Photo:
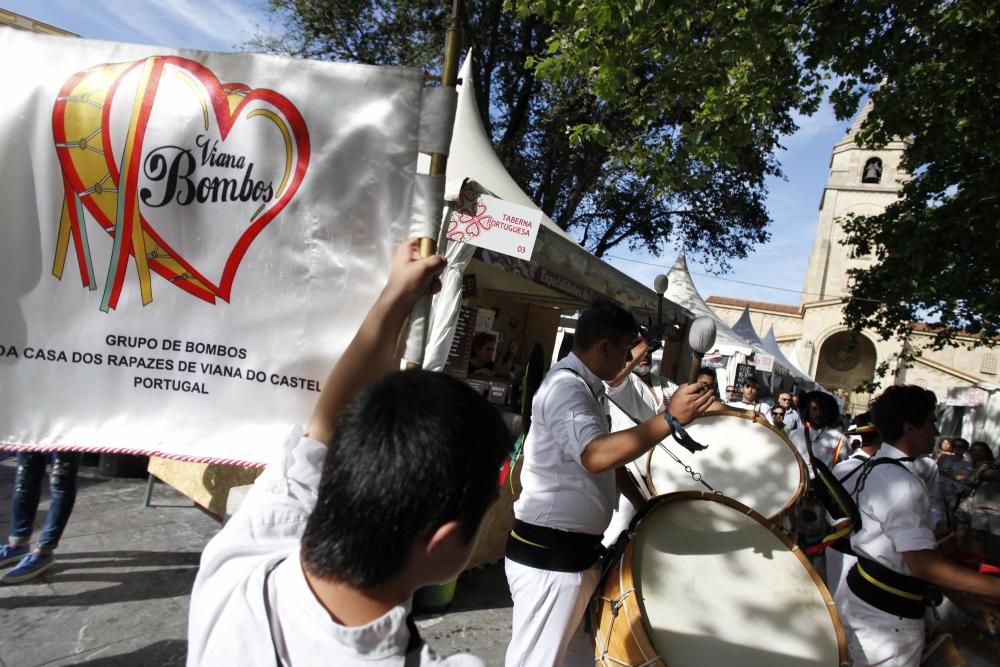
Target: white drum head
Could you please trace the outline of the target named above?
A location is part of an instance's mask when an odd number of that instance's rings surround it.
[[[709,665],[740,665],[745,667],[836,666],[840,664],[839,623],[823,595],[824,590],[807,565],[759,519],[722,502],[695,498],[672,500],[651,511],[638,526],[632,557],[632,575],[651,642],[669,667],[691,667]]]
[[[793,446],[781,435],[768,426],[734,414],[712,414],[699,417],[685,428],[692,437],[708,448],[693,454],[668,438],[664,443],[681,461],[703,476],[704,481],[727,497],[734,499],[772,520],[793,504],[801,492],[805,476],[805,468]],[[658,446],[652,449],[647,459],[647,475],[653,496],[682,491],[705,491],[705,487],[694,480],[683,468]]]

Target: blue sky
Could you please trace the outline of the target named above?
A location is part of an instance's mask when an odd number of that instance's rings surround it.
[[[800,119],[800,131],[783,141],[786,148],[779,157],[788,179],[769,181],[768,209],[773,220],[770,242],[759,247],[748,259],[733,263],[733,271],[719,278],[707,275],[709,267],[688,261],[696,285],[703,296],[717,295],[797,305],[818,220],[818,203],[827,177],[831,147],[844,135],[849,123],[836,121],[829,106],[813,116]],[[0,7],[40,20],[89,38],[167,46],[177,48],[223,51],[232,51],[256,33],[280,32],[260,0],[0,0]],[[608,262],[648,286],[657,273],[666,273],[677,254],[677,248],[667,248],[660,259],[619,249]]]

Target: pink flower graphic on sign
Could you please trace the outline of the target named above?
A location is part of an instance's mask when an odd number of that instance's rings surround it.
[[[488,214],[486,205],[478,199],[476,193],[470,189],[463,189],[460,193],[457,209],[452,215],[447,232],[448,240],[463,242],[471,238],[477,237],[482,233],[492,228],[497,222]]]

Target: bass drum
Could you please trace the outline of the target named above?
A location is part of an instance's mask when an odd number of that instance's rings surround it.
[[[591,620],[595,633],[595,664],[608,667],[637,666],[701,667],[707,665],[740,665],[744,667],[836,667],[847,664],[846,641],[831,596],[802,553],[762,516],[737,502],[706,492],[680,492],[652,499],[635,526],[622,553],[614,558],[590,605]]]
[[[736,500],[773,521],[793,507],[805,488],[807,473],[804,463],[787,437],[768,423],[764,417],[746,411],[724,410],[696,417],[685,429],[698,443],[706,445],[707,449],[692,453],[668,439],[663,443],[682,463],[681,465],[659,446],[652,449],[646,459],[646,481],[651,496],[690,490],[705,490],[704,486],[692,478],[683,465],[702,475],[703,480],[725,496]]]

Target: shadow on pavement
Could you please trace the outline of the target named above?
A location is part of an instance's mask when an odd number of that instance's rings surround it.
[[[187,642],[183,640],[162,640],[143,647],[135,651],[112,656],[98,657],[91,659],[84,659],[72,665],[85,665],[93,667],[131,667],[139,665],[154,665],[161,666],[184,665],[186,658]]]
[[[42,577],[51,586],[77,588],[88,583],[104,583],[111,584],[78,592],[60,592],[43,595],[16,595],[0,598],[0,609],[44,607],[90,606],[182,596],[189,594],[195,578],[200,552],[188,552],[110,551],[112,552],[58,554],[56,566]],[[102,567],[107,571],[87,571]],[[88,557],[100,559],[79,562]]]

